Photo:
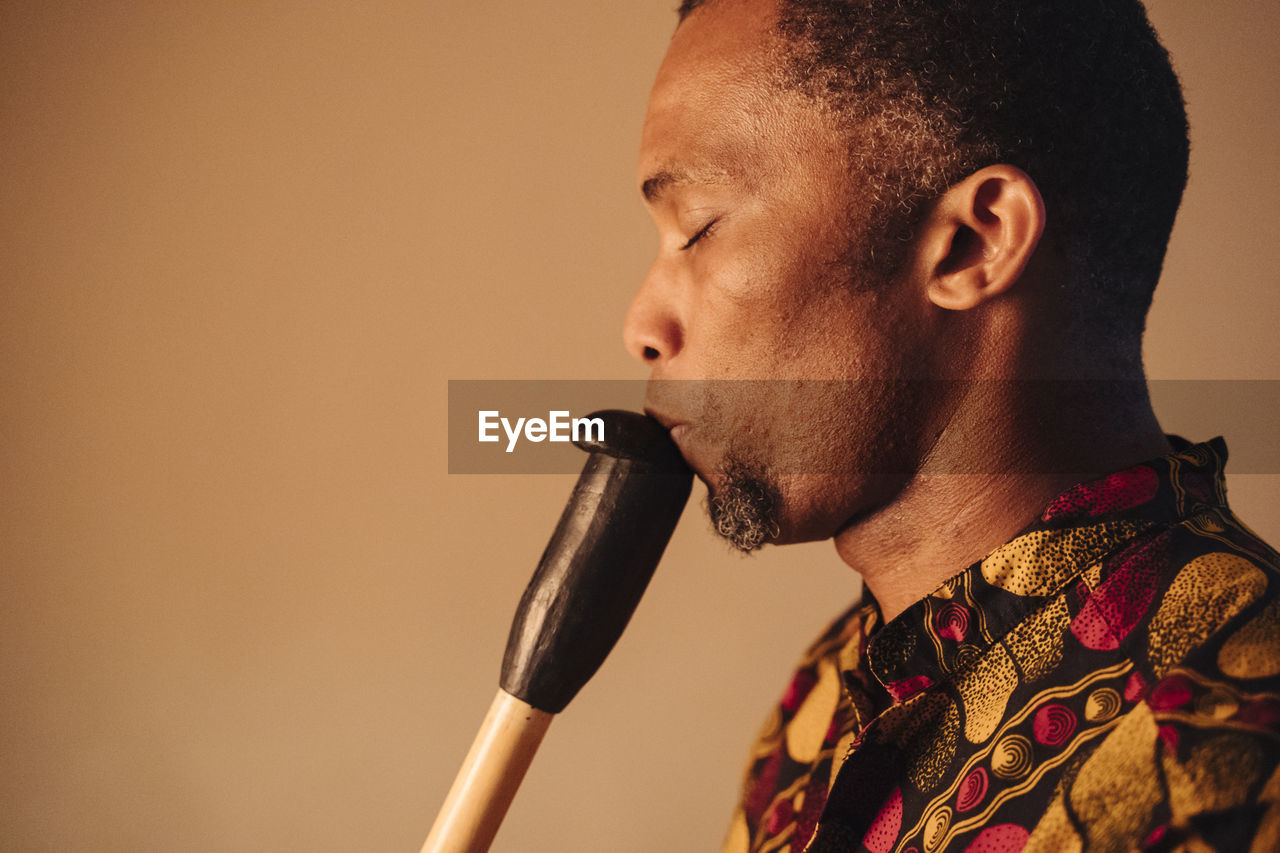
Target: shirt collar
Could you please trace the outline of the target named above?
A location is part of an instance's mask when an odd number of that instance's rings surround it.
[[[1183,520],[1207,509],[1226,506],[1224,472],[1228,449],[1221,436],[1199,445],[1170,435],[1171,454],[1070,488],[1056,497],[1032,524],[1010,542],[965,569],[883,626],[876,601],[864,588],[864,604],[859,613],[861,654],[841,658],[865,658],[869,671],[895,702],[903,701],[978,658],[1050,598],[1145,530]],[[844,672],[846,684],[857,674]]]

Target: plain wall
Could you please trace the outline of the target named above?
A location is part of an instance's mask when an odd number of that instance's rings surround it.
[[[7,2],[0,5],[0,755],[0,839],[12,851],[416,851],[490,701],[511,614],[569,490],[572,476],[449,476],[445,467],[447,379],[643,378],[620,346],[621,319],[656,242],[634,188],[634,161],[647,90],[675,21],[669,3],[427,1],[384,3]],[[606,667],[554,725],[495,846],[496,851],[706,850],[726,828],[750,738],[779,694],[801,649],[859,588],[828,542],[737,558],[707,532],[698,489],[646,599]],[[1150,320],[1149,373],[1164,379],[1278,379],[1280,124],[1279,6],[1259,0],[1154,0],[1150,10],[1184,80],[1193,126],[1192,176]],[[1280,541],[1280,477],[1232,475],[1235,508],[1264,536]]]

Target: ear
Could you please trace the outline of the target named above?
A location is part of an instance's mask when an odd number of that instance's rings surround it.
[[[928,296],[935,305],[948,310],[967,310],[1009,290],[1022,274],[1038,245],[1045,223],[1044,203],[1037,187],[1026,173],[1012,165],[998,164],[981,169],[947,190],[934,204],[919,236]]]

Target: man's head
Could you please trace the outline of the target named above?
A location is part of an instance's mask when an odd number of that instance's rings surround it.
[[[1035,338],[1048,317],[1064,329],[1059,337],[1101,363],[1136,365],[1144,316],[1186,177],[1186,123],[1176,79],[1137,1],[976,2],[970,0],[712,0],[687,3],[655,86],[642,142],[640,178],[663,244],[628,318],[627,343],[659,379],[769,380],[767,387],[716,382],[695,394],[657,391],[650,406],[665,420],[685,424],[673,433],[710,486],[717,525],[741,546],[828,536],[888,499],[931,450],[957,403],[902,380],[1017,374],[1021,350],[1004,342]],[[1039,287],[1014,287],[1035,257]],[[788,386],[777,380],[836,381]]]
[[[1008,163],[1026,170],[1044,197],[1052,232],[1084,309],[1112,335],[1140,333],[1185,184],[1189,148],[1186,117],[1179,82],[1138,0],[780,0],[775,5],[783,85],[804,92],[824,109],[834,110],[849,135],[850,167],[861,183],[868,223],[883,245],[868,244],[862,260],[880,271],[892,270],[923,206],[957,180],[988,164]],[[679,11],[681,21],[717,0],[685,0]]]

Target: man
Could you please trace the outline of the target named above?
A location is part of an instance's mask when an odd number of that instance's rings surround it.
[[[1187,126],[1178,82],[1138,0],[687,0],[651,96],[638,164],[642,192],[660,232],[660,251],[626,319],[627,347],[653,369],[649,405],[707,486],[713,526],[739,549],[833,537],[839,555],[864,578],[866,596],[816,641],[754,748],[726,850],[976,850],[1280,849],[1280,560],[1229,512],[1222,483],[1223,441],[1194,445],[1162,433],[1147,398],[1140,355],[1143,324],[1187,174]]]

